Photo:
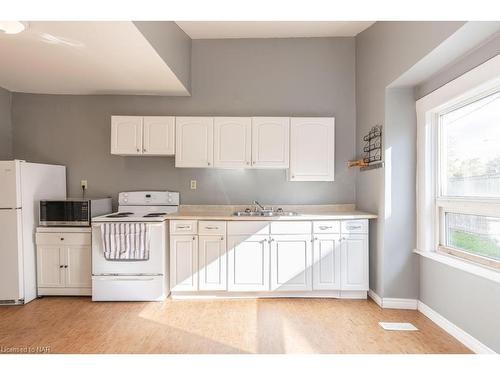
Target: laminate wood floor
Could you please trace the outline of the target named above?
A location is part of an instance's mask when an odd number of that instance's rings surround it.
[[[382,309],[370,300],[302,299],[254,299],[232,300],[168,300],[162,303],[150,302],[93,302],[87,297],[47,297],[33,301],[25,306],[0,306],[0,348],[4,348],[49,347],[50,353],[291,353],[471,353],[468,349],[417,311]],[[418,332],[385,331],[378,325],[378,321],[410,322],[419,328]]]

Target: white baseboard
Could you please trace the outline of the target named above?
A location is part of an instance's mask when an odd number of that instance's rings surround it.
[[[434,310],[422,302],[418,300],[418,310],[424,315],[431,320],[440,327],[475,353],[480,354],[496,354],[496,352],[491,349],[469,334],[451,322]]]
[[[383,298],[377,295],[373,290],[369,290],[368,294],[370,298],[376,302],[379,306],[383,308],[394,309],[402,309],[417,310],[418,300],[414,299],[394,298]]]

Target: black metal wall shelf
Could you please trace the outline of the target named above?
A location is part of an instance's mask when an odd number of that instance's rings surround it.
[[[368,165],[361,168],[361,170],[368,170],[383,167],[382,154],[382,125],[376,125],[370,129],[369,133],[362,138],[365,143],[363,149],[364,154],[363,157],[363,161]]]

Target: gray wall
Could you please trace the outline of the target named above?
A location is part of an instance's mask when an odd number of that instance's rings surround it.
[[[194,40],[192,52],[192,97],[108,96],[84,96],[13,94],[14,156],[32,161],[63,164],[67,166],[69,195],[76,196],[80,193],[79,181],[87,178],[89,185],[89,195],[111,195],[115,198],[118,191],[142,189],[168,189],[181,191],[182,203],[227,204],[249,204],[253,199],[272,204],[354,203],[355,199],[355,172],[346,168],[346,161],[355,156],[355,38]],[[283,116],[336,116],[336,182],[286,182],[286,171],[255,170],[175,169],[173,157],[123,157],[110,155],[110,118],[111,114],[134,115],[209,115],[249,116],[256,115]],[[198,179],[198,190],[189,190],[189,179]]]
[[[500,308],[500,285],[494,282],[458,269],[448,266],[427,258],[421,258],[420,265],[420,300],[446,318],[500,354],[500,322],[498,315]],[[500,54],[500,37],[497,36],[457,61],[446,69],[425,82],[416,89],[417,97],[430,92],[495,56]]]
[[[0,87],[0,160],[12,159],[13,155],[12,148],[12,132],[11,109],[11,104],[12,96],[10,92]]]
[[[486,279],[427,258],[421,257],[420,264],[420,300],[437,312],[496,352],[500,354],[500,321],[498,317],[500,309],[500,283]]]
[[[463,22],[378,22],[356,36],[356,74],[357,152],[360,157],[363,144],[362,138],[373,125],[380,124],[384,125],[384,149],[390,148],[388,135],[392,131],[386,121],[386,89],[389,85],[463,25]],[[414,298],[416,288],[413,273],[404,274],[411,249],[406,247],[399,250],[406,253],[406,257],[391,257],[392,248],[386,253],[385,234],[392,229],[386,226],[386,195],[388,191],[385,186],[386,172],[384,169],[359,172],[356,188],[356,203],[359,208],[379,213],[379,219],[370,226],[370,287],[382,297]],[[414,171],[415,165],[404,155],[392,154],[393,159]],[[397,234],[401,239],[414,238],[414,229],[410,227]],[[384,274],[385,269],[392,269],[401,276],[393,279]],[[405,220],[405,216],[396,217],[394,212],[391,218],[396,221]],[[408,215],[412,213],[399,212],[402,215]],[[391,292],[391,296],[386,293],[385,289]],[[399,199],[407,199],[403,194]]]
[[[191,52],[192,42],[190,37],[173,21],[133,21],[134,24],[154,48],[158,54],[167,64],[189,93],[191,89]]]

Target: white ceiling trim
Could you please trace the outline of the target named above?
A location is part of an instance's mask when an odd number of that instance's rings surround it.
[[[193,39],[215,39],[238,38],[284,38],[307,37],[353,37],[370,26],[375,22],[369,21],[175,21],[183,31]]]

